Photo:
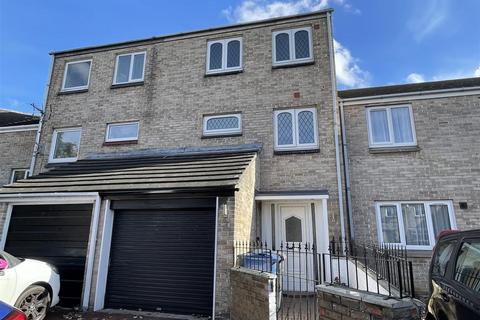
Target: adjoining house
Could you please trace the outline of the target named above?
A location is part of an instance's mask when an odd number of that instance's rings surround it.
[[[46,103],[46,112],[34,161],[33,177],[7,185],[0,190],[0,200],[3,204],[1,246],[15,254],[50,260],[59,267],[62,278],[61,299],[65,305],[77,305],[95,310],[110,308],[211,315],[228,314],[231,300],[229,272],[233,264],[233,241],[264,240],[271,246],[287,241],[315,243],[320,250],[327,251],[329,234],[344,234],[342,214],[341,159],[335,127],[337,112],[330,9],[318,12],[237,25],[54,53]]]
[[[339,103],[343,124],[345,164],[348,172],[347,189],[348,208],[350,213],[352,237],[359,242],[371,242],[406,246],[409,257],[413,259],[416,288],[419,293],[425,293],[428,288],[428,267],[437,236],[443,230],[452,228],[464,230],[480,228],[480,78],[473,78],[339,91]]]

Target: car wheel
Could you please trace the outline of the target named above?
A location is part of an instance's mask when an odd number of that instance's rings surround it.
[[[15,305],[16,307],[26,314],[28,320],[43,320],[46,316],[47,310],[50,304],[51,300],[50,293],[45,287],[34,285],[26,289],[20,296],[17,301]]]

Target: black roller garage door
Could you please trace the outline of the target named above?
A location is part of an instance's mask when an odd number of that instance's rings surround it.
[[[215,221],[215,199],[180,199],[182,200],[120,203],[114,203],[114,217],[109,269],[105,304],[107,308],[139,309],[172,313],[212,315],[214,259]]]
[[[7,236],[5,251],[20,257],[36,259],[48,262],[56,266],[61,276],[60,306],[75,306],[80,305],[82,290],[92,210],[92,204],[75,204],[73,205],[25,205],[14,206],[12,213]]]

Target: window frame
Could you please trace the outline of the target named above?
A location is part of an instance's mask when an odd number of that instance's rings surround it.
[[[10,185],[11,184],[15,182],[13,180],[15,176],[15,172],[21,171],[25,171],[25,173],[23,179],[26,179],[28,177],[29,173],[29,169],[27,168],[18,168],[16,169],[12,169],[11,171],[11,175],[9,181]]]
[[[81,142],[82,128],[80,127],[71,127],[67,128],[55,129],[53,133],[52,139],[49,156],[48,163],[61,163],[74,162],[78,160],[78,155],[80,151]],[[57,141],[58,133],[65,132],[69,132],[72,131],[79,131],[80,133],[80,137],[77,155],[75,157],[61,158],[55,158],[55,152]]]
[[[233,135],[237,135],[242,133],[242,117],[241,113],[233,113],[229,114],[224,114],[208,115],[204,115],[203,118],[203,136],[216,136]],[[221,118],[225,118],[228,117],[235,117],[239,120],[239,124],[238,128],[232,129],[215,129],[207,130],[207,124],[208,120],[212,119]]]
[[[431,212],[431,205],[447,205],[448,209],[451,230],[456,228],[456,221],[453,203],[451,200],[434,200],[432,201],[383,201],[375,202],[378,242],[382,244],[393,245],[400,245],[404,246],[409,250],[432,250],[436,244],[436,240],[433,227],[433,222]],[[403,217],[402,204],[421,204],[424,206],[428,236],[430,245],[406,245],[406,239],[405,230]],[[398,243],[383,242],[383,235],[380,206],[396,206],[398,223],[400,238],[400,242]]]
[[[313,43],[312,28],[308,26],[304,27],[289,29],[285,29],[272,32],[272,65],[275,66],[298,64],[314,61],[313,47]],[[304,30],[308,32],[309,40],[309,57],[305,58],[301,58],[297,59],[295,56],[295,32]],[[276,36],[283,33],[287,33],[289,37],[289,45],[290,55],[288,60],[277,61],[276,52]]]
[[[307,150],[313,150],[318,149],[319,146],[317,116],[317,109],[314,107],[307,108],[300,108],[282,109],[274,110],[274,151],[284,151]],[[304,111],[309,111],[313,113],[314,143],[299,144],[298,114]],[[282,113],[290,113],[292,116],[292,125],[293,143],[288,145],[278,145],[278,115]]]
[[[230,38],[215,40],[211,40],[207,42],[207,49],[206,70],[206,74],[216,74],[232,72],[237,71],[243,71],[243,41],[242,37],[233,37],[235,38]],[[235,67],[227,67],[228,60],[227,59],[228,47],[228,43],[232,41],[236,41],[237,39],[240,43],[239,66]],[[217,43],[222,43],[222,68],[218,69],[210,69],[210,54],[211,46]]]
[[[115,62],[115,67],[112,86],[113,85],[119,85],[133,83],[142,82],[144,81],[145,73],[145,69],[147,56],[147,52],[145,51],[138,51],[140,52],[135,52],[122,54],[118,54],[116,57]],[[117,82],[116,78],[117,78],[119,58],[123,56],[131,56],[128,79],[126,82]],[[142,73],[142,78],[140,79],[132,79],[134,60],[135,55],[145,54],[144,55],[144,59]]]
[[[138,141],[139,137],[140,126],[140,122],[138,121],[128,121],[124,122],[108,123],[107,126],[105,136],[105,142],[109,143],[110,142],[119,142],[134,141]],[[137,130],[136,137],[134,138],[109,138],[110,128],[112,127],[126,125],[130,125],[132,124],[136,124],[137,126]]]
[[[84,90],[89,88],[91,73],[92,66],[93,62],[93,59],[86,59],[82,60],[79,60],[67,62],[66,61],[63,77],[61,92],[66,92],[73,91]],[[72,87],[66,88],[65,86],[66,82],[66,78],[69,66],[73,64],[81,63],[85,63],[83,62],[90,62],[90,65],[87,80],[87,84],[83,86]]]
[[[398,104],[400,105],[371,106],[366,108],[368,133],[369,145],[370,148],[407,147],[417,146],[417,142],[415,126],[412,107],[411,104]],[[413,141],[404,143],[396,143],[395,141],[393,125],[391,111],[391,109],[398,108],[402,107],[408,107],[410,119],[412,134]],[[389,137],[390,138],[388,142],[375,143],[373,139],[373,127],[371,121],[371,111],[383,110],[387,111],[386,112]]]

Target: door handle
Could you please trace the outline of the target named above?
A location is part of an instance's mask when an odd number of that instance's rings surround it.
[[[448,302],[450,299],[448,295],[446,293],[442,292],[440,294],[441,299],[446,302]]]

